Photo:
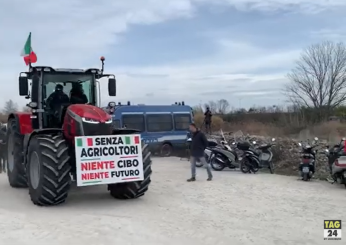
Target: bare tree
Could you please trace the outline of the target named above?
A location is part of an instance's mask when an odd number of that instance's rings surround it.
[[[257,108],[259,113],[266,113],[267,111],[266,107],[264,106],[260,106]]]
[[[217,112],[220,114],[224,114],[228,113],[230,105],[228,101],[225,99],[220,99],[222,100],[218,100],[216,104],[217,108]]]
[[[192,109],[195,114],[199,113],[203,113],[203,108],[201,104],[197,105],[193,107],[192,108]]]
[[[18,107],[16,103],[11,100],[7,101],[6,100],[5,105],[3,111],[4,114],[7,115],[14,112],[18,111]]]
[[[209,107],[210,110],[214,115],[217,111],[217,103],[214,101],[210,101],[204,105],[205,109],[205,110]]]
[[[293,104],[310,108],[327,109],[327,113],[344,102],[346,98],[346,47],[344,43],[323,42],[323,43],[312,45],[303,51],[299,60],[297,61],[295,66],[288,75],[290,82],[286,85],[285,90],[286,94]]]

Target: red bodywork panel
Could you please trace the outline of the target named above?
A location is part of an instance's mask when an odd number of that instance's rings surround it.
[[[99,121],[99,122],[104,123],[110,119],[111,119],[111,116],[108,114],[102,109],[98,107],[90,105],[82,104],[76,104],[68,106],[68,109],[77,115],[83,118],[87,118]]]
[[[76,136],[95,135],[95,132],[110,134],[112,128],[111,124],[104,123],[111,119],[110,115],[102,109],[91,105],[81,104],[73,104],[75,105],[70,105],[67,109],[64,119],[63,127],[63,131],[65,138],[69,140],[73,143]],[[83,118],[90,119],[100,122],[100,124],[92,124],[83,122]]]
[[[30,116],[33,115],[29,112],[18,112],[14,114],[18,117],[20,128],[20,132],[22,135],[29,134],[33,131],[32,124]]]
[[[83,104],[75,104],[70,106],[69,105],[68,110],[72,111],[75,114],[82,118],[82,117],[91,119],[99,121],[102,123],[104,123],[110,119],[112,117],[103,110],[102,109],[95,106]],[[18,119],[20,127],[20,132],[22,135],[29,134],[33,131],[31,118],[30,118],[32,114],[29,112],[18,112],[14,114]],[[69,118],[69,124],[73,124],[71,128],[73,131],[76,127],[76,122],[71,118]]]

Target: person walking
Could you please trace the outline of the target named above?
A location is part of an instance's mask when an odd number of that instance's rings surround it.
[[[191,182],[196,180],[196,162],[200,160],[207,169],[208,178],[207,181],[211,181],[213,177],[211,170],[211,166],[206,160],[204,156],[204,151],[208,145],[208,142],[206,136],[198,129],[194,123],[191,123],[189,127],[190,130],[192,134],[192,140],[190,148],[190,151],[191,177],[186,181]]]

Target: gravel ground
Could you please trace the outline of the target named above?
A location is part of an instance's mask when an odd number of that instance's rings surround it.
[[[0,180],[0,191],[1,195],[0,208],[0,244],[27,245],[96,244],[94,245],[109,244],[179,245],[183,244],[202,245],[233,244],[238,245],[254,244],[272,245],[326,244],[331,242],[323,241],[323,219],[341,219],[346,221],[346,191],[344,187],[317,181],[307,182],[297,181],[297,178],[265,174],[247,175],[234,171],[214,172],[214,181],[206,182],[206,169],[199,169],[197,182],[187,184],[186,180],[189,176],[189,165],[187,161],[181,161],[177,158],[154,158],[152,184],[148,193],[140,199],[127,201],[114,200],[109,197],[104,186],[73,189],[66,204],[49,208],[42,208],[32,205],[26,190],[16,190],[9,187],[6,176],[1,173]],[[340,245],[344,241],[334,241]]]

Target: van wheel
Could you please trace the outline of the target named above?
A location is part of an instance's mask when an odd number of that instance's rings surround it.
[[[172,145],[168,143],[164,143],[161,147],[160,154],[162,157],[168,157],[172,155],[173,149]]]

